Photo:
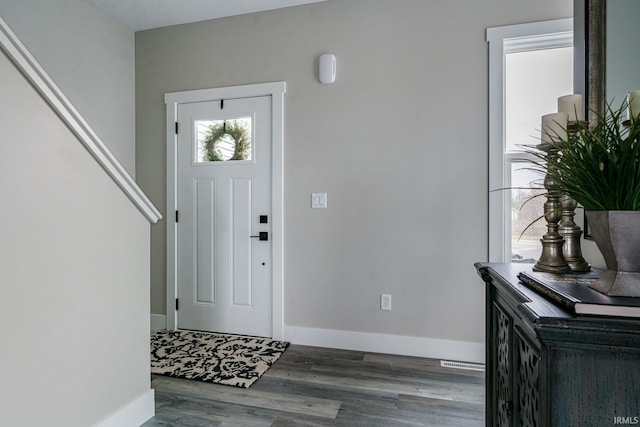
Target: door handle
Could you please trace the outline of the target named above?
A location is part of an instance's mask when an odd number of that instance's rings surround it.
[[[259,232],[257,236],[250,236],[250,238],[257,238],[261,241],[268,241],[268,232]]]

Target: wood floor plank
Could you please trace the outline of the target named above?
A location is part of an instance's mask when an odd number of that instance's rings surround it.
[[[364,366],[385,364],[391,370],[395,372],[418,372],[427,375],[435,375],[437,374],[450,380],[457,378],[468,383],[484,384],[485,373],[481,371],[468,370],[449,368],[443,368],[440,364],[440,360],[423,358],[381,354],[366,354],[363,360]]]
[[[309,358],[303,359],[303,365],[299,358],[287,358],[279,362],[275,367],[280,370],[300,370],[304,372],[323,372],[338,376],[343,375],[351,377],[362,377],[394,382],[400,382],[406,385],[412,383],[421,386],[426,380],[434,385],[443,384],[450,386],[456,383],[460,383],[466,388],[471,384],[476,384],[478,390],[484,390],[484,373],[481,372],[447,368],[443,368],[430,359],[426,359],[387,355],[376,355],[366,354],[362,360],[328,359],[315,359]]]
[[[310,382],[302,382],[276,378],[270,378],[253,386],[261,390],[268,390],[274,393],[285,391],[289,393],[315,397],[320,398],[332,399],[343,403],[348,402],[357,404],[374,400],[376,400],[377,404],[384,407],[390,411],[396,409],[399,398],[398,394],[387,393],[383,391],[372,393],[368,391],[362,391],[348,388],[340,389],[334,387],[330,384],[321,384]]]
[[[285,353],[283,354],[284,360],[320,361],[325,360],[344,360],[363,361],[367,354],[368,353],[357,351],[348,351],[321,347],[305,346],[298,346],[294,345],[289,347]]]
[[[278,411],[253,408],[242,405],[236,405],[209,399],[201,399],[159,391],[156,391],[156,416],[144,425],[144,427],[152,427],[168,425],[175,427],[184,427],[219,426],[223,423],[253,427],[270,426],[278,415]]]
[[[152,386],[156,391],[156,416],[143,427],[179,427],[284,426],[303,426],[307,427],[342,426],[354,427],[437,426],[474,427],[484,425],[484,372],[441,368],[438,360],[291,345],[276,364],[248,389],[156,376],[152,376]]]
[[[183,379],[159,377],[153,380],[152,385],[155,390],[178,395],[195,397],[206,396],[219,402],[238,404],[254,407],[310,415],[327,418],[335,418],[340,406],[340,401],[311,397],[280,392],[266,392],[259,389],[246,389]]]
[[[274,366],[269,373],[271,377],[330,385],[336,388],[368,391],[372,393],[382,392],[392,394],[402,394],[451,400],[458,400],[474,402],[484,402],[483,390],[478,390],[471,387],[466,387],[440,380],[432,380],[421,384],[414,381],[394,381],[389,378],[383,378],[351,375],[347,377],[346,372],[337,368],[332,373],[329,369],[321,371],[317,369],[309,371],[292,370],[285,367]]]
[[[459,381],[465,384],[476,384],[483,387],[484,381],[484,373],[479,372],[437,367],[430,365],[425,366],[397,363],[391,364],[370,362],[370,358],[366,357],[362,362],[346,361],[319,361],[310,366],[306,365],[303,367],[287,360],[277,366],[282,368],[287,367],[316,371],[323,372],[327,371],[337,373],[340,371],[345,371],[350,372],[350,375],[372,377],[383,379],[395,379],[405,381],[412,381],[418,383],[425,380],[444,381],[448,383]]]
[[[464,419],[479,422],[481,425],[484,421],[484,403],[475,403],[455,401],[449,401],[438,399],[423,398],[414,396],[400,395],[398,405],[399,409],[412,411],[416,413],[429,414],[440,416],[449,417],[457,419]]]

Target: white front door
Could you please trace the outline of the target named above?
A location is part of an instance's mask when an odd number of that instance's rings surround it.
[[[178,328],[272,337],[272,252],[271,235],[272,113],[270,96],[248,98],[228,99],[179,104],[177,110],[177,215],[177,288],[179,301]]]

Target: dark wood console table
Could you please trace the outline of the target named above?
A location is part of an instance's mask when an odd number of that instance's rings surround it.
[[[640,318],[596,315],[579,315],[569,306],[522,283],[517,277],[520,272],[532,272],[529,264],[503,264],[479,263],[474,266],[486,284],[486,426],[546,426],[550,427],[640,425]]]

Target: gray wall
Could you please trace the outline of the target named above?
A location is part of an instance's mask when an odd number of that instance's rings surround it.
[[[46,71],[129,173],[135,176],[135,123],[134,32],[118,23],[84,0],[1,0],[0,5],[0,15]]]
[[[157,206],[165,207],[165,122],[163,96],[166,92],[286,80],[285,113],[285,324],[291,326],[483,342],[484,289],[472,263],[487,259],[488,232],[487,49],[484,30],[489,27],[572,16],[572,1],[478,0],[431,1],[331,0],[321,3],[136,33],[137,169],[139,183]],[[165,313],[165,223],[160,223],[152,228],[152,313]],[[322,86],[316,79],[317,56],[328,51],[336,55],[338,74],[334,85]],[[329,209],[310,210],[310,192],[328,192]],[[379,293],[393,294],[393,312],[379,311]]]
[[[1,425],[80,427],[95,425],[150,392],[149,343],[149,225],[144,217],[3,54],[0,53],[0,127],[2,134],[0,149],[0,191],[4,208],[0,212],[0,295],[3,300],[0,363],[4,368],[0,390]]]
[[[3,301],[0,364],[7,368],[0,389],[0,412],[3,426],[93,426],[150,392],[149,365],[149,226],[147,221],[4,56],[0,52],[0,128],[3,132],[0,147],[0,191],[3,208],[0,213],[0,294]],[[134,34],[82,0],[4,0],[0,2],[0,14],[129,172],[135,169],[134,58]]]

